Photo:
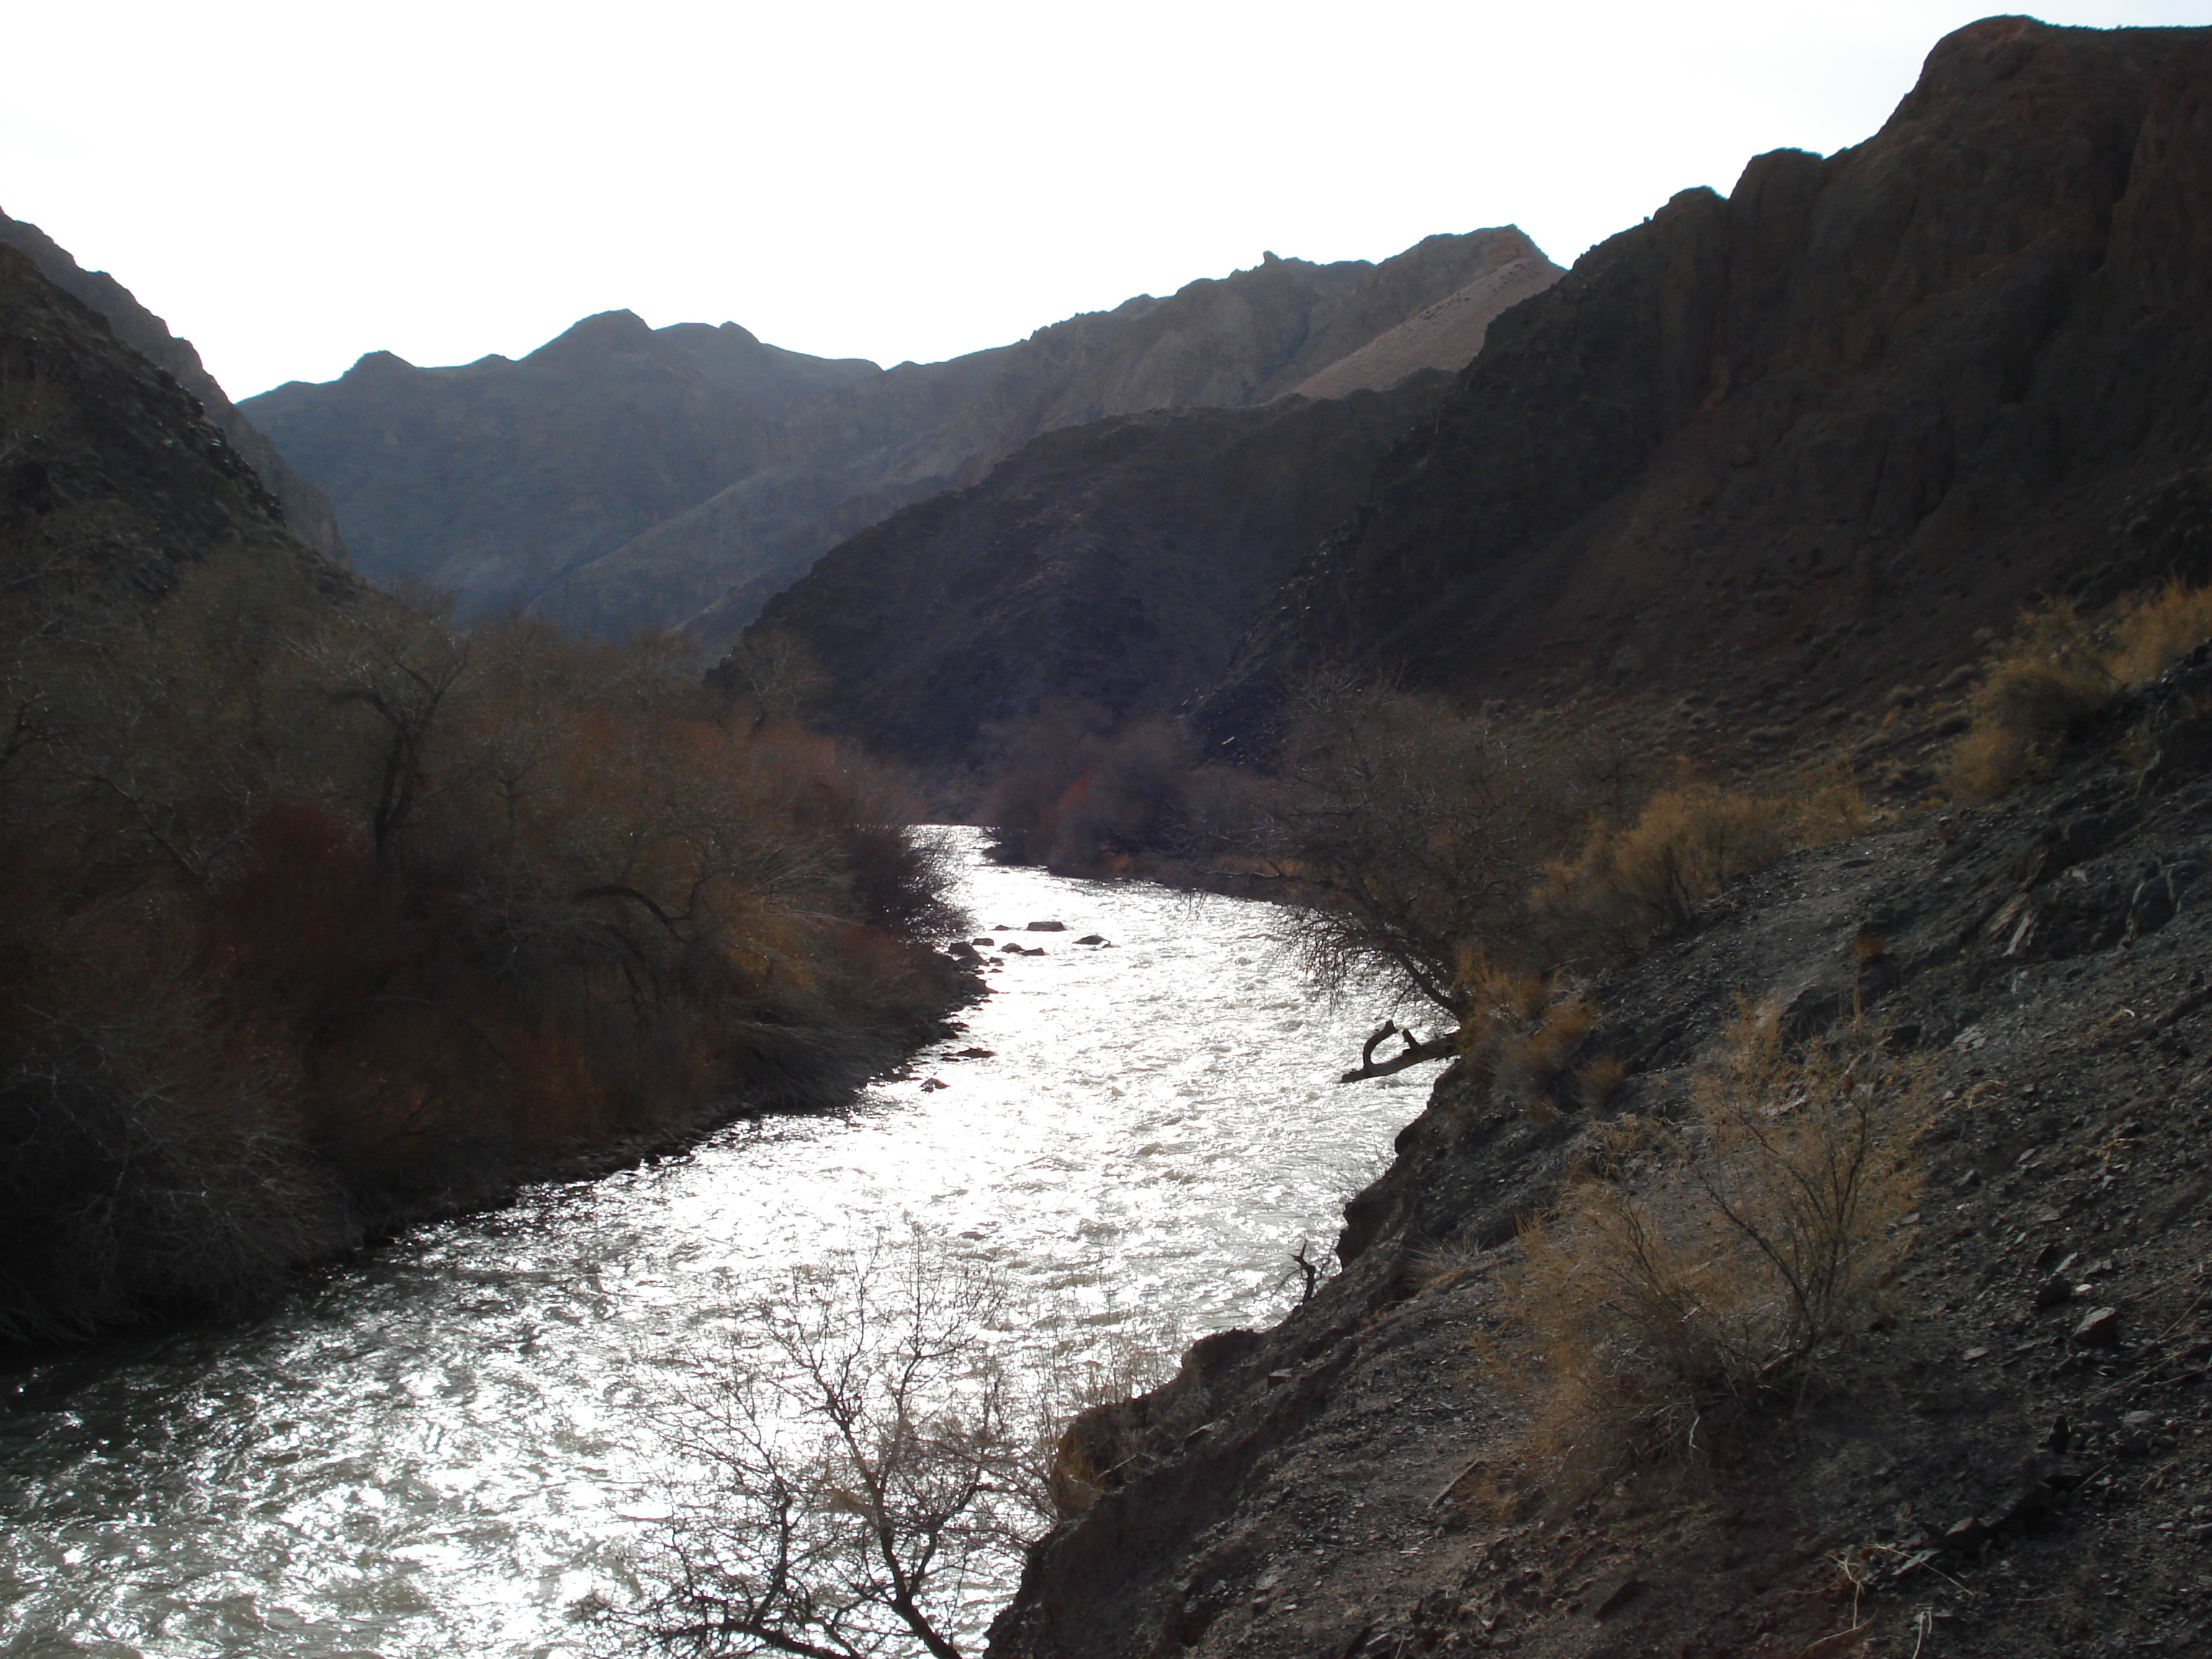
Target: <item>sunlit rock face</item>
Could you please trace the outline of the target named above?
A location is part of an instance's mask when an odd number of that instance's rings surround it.
[[[1970,654],[1974,627],[2000,621],[2036,589],[2100,595],[2157,575],[2191,549],[2169,503],[2212,442],[2206,105],[2212,94],[2212,33],[2058,29],[2014,16],[1977,22],[1936,46],[1917,86],[1873,139],[1828,158],[1784,150],[1754,159],[1729,198],[1695,189],[1584,256],[1566,279],[1504,314],[1439,416],[1384,463],[1363,514],[1266,616],[1232,682],[1207,704],[1218,729],[1248,726],[1285,677],[1312,660],[1371,662],[1425,684],[1472,696],[1574,685],[1681,690],[1752,680],[1815,697],[1879,688]]]
[[[1452,325],[1407,337],[1334,389],[1372,386],[1427,367],[1457,368],[1472,352],[1467,320],[1555,269],[1516,228],[1431,238],[1390,260],[1321,264],[1268,256],[1256,267],[1054,325],[1017,343],[929,365],[829,362],[768,348],[734,325],[650,330],[627,312],[591,319],[529,357],[427,370],[373,353],[337,383],[287,386],[248,402],[252,415],[335,500],[363,569],[381,580],[415,576],[454,589],[471,610],[514,604],[599,631],[685,624],[711,641],[735,633],[827,549],[905,505],[970,483],[1039,434],[1109,416],[1168,408],[1244,406],[1309,387],[1316,376],[1430,310],[1480,287],[1475,301],[1451,307]]]

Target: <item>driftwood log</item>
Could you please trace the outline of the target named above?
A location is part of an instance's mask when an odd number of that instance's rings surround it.
[[[1394,1021],[1386,1021],[1365,1041],[1359,1067],[1342,1073],[1340,1083],[1349,1083],[1391,1074],[1425,1061],[1449,1057],[1456,1052],[1458,1039],[1456,1030],[1422,1042],[1412,1030],[1398,1027]],[[1400,1052],[1379,1062],[1375,1058],[1376,1050],[1393,1035],[1401,1037],[1406,1046]]]

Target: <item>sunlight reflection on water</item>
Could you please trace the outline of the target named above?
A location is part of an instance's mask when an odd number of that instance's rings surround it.
[[[1287,1305],[1286,1257],[1302,1238],[1333,1240],[1340,1198],[1379,1167],[1393,1133],[1418,1112],[1431,1067],[1352,1088],[1334,1085],[1374,1012],[1320,1006],[1266,944],[1256,906],[982,865],[975,831],[946,831],[969,859],[967,899],[979,926],[1062,921],[1066,933],[1021,935],[1047,954],[1008,958],[967,1030],[842,1115],[733,1126],[684,1158],[599,1181],[536,1188],[510,1210],[432,1228],[338,1273],[252,1327],[137,1338],[0,1373],[0,1655],[66,1656],[584,1654],[591,1644],[563,1614],[587,1590],[623,1583],[623,1556],[681,1478],[640,1419],[720,1329],[730,1296],[790,1268],[817,1266],[858,1237],[908,1225],[992,1261],[1076,1340],[1126,1319],[1166,1317],[1185,1334],[1272,1320]],[[1096,931],[1111,949],[1073,944]]]

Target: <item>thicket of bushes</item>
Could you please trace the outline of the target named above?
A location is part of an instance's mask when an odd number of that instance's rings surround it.
[[[911,842],[891,781],[833,744],[702,684],[696,663],[669,640],[594,645],[520,619],[459,630],[435,610],[350,586],[325,568],[250,553],[185,567],[159,599],[52,550],[31,549],[0,602],[0,1340],[67,1335],[173,1305],[220,1304],[262,1288],[287,1267],[428,1212],[495,1197],[515,1177],[594,1148],[653,1139],[738,1109],[828,1104],[939,1021],[962,984],[932,945],[963,927],[932,855]]]

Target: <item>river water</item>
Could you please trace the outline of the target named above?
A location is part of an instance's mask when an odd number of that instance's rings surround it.
[[[0,1656],[574,1656],[602,1643],[566,1617],[579,1597],[624,1586],[627,1562],[685,1474],[652,1426],[652,1413],[709,1352],[745,1289],[823,1262],[872,1235],[910,1230],[993,1265],[1057,1341],[1109,1349],[1118,1329],[1170,1327],[1181,1337],[1278,1318],[1296,1294],[1287,1255],[1307,1238],[1325,1258],[1343,1196],[1380,1169],[1394,1133],[1418,1112],[1433,1067],[1358,1085],[1335,1085],[1376,1011],[1319,1004],[1267,943],[1260,906],[985,865],[975,831],[949,830],[979,934],[1042,947],[992,974],[994,994],[963,1015],[969,1029],[842,1115],[733,1126],[683,1158],[600,1180],[538,1188],[509,1210],[433,1227],[332,1273],[254,1323],[137,1337],[0,1372]],[[1040,919],[1065,922],[1065,933],[1010,933]]]

